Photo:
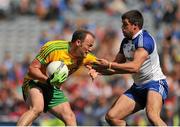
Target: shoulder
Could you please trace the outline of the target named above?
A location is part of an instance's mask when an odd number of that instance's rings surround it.
[[[50,41],[46,43],[46,44],[42,46],[39,53],[37,54],[36,58],[40,61],[42,62],[40,63],[47,63],[45,62],[50,61],[53,59],[57,59],[56,60],[60,57],[60,53],[62,56],[62,53],[65,53],[62,51],[67,51],[69,46],[69,43],[66,41],[56,40],[58,41]],[[49,57],[51,60],[47,60]]]
[[[142,33],[140,33],[136,39],[135,44],[135,48],[144,48],[150,55],[153,51],[155,46],[155,42],[152,36],[145,30],[143,30]]]
[[[56,41],[51,41],[47,42],[44,46],[57,45],[67,45],[68,43],[68,41],[60,40],[54,40]]]
[[[143,38],[146,42],[147,41],[151,43],[154,43],[154,39],[153,38],[151,34],[150,36],[150,33],[145,30],[143,32]]]
[[[56,40],[54,41],[50,41],[46,43],[46,44],[42,46],[41,50],[48,49],[64,49],[69,47],[69,45],[68,41],[60,40]]]

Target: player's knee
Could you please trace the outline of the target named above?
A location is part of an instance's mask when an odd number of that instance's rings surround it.
[[[108,112],[105,117],[105,118],[108,123],[112,123],[115,118],[116,117],[112,114],[114,113]]]
[[[40,115],[43,111],[43,109],[41,108],[32,108],[31,110],[34,114],[36,116]]]
[[[105,117],[106,121],[110,124],[108,125],[114,125],[112,126],[118,125],[125,126],[126,124],[126,123],[122,118],[121,120],[120,116],[116,117],[118,116],[114,116],[116,115],[111,112],[108,112]]]
[[[67,121],[75,121],[76,120],[75,115],[73,112],[68,112],[70,113],[66,113],[64,116],[64,120]]]

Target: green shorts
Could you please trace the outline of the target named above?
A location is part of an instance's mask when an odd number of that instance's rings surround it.
[[[32,88],[37,87],[41,89],[42,89],[43,93],[44,101],[44,112],[46,112],[59,104],[63,103],[68,101],[67,97],[64,95],[63,91],[58,88],[54,86],[46,85],[48,84],[43,84],[38,82],[34,82],[32,79],[31,81],[29,81],[24,84],[23,84],[22,88],[24,100],[26,101],[26,100],[28,96],[28,90]]]

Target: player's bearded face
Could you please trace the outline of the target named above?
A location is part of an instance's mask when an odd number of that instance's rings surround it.
[[[86,57],[86,56],[89,52],[84,46],[82,43],[80,46],[79,44],[79,46],[76,53],[78,57],[82,58]]]
[[[126,19],[122,21],[123,25],[122,26],[122,31],[124,36],[129,39],[132,39],[133,35],[132,28],[132,26],[127,19]]]
[[[83,41],[79,47],[79,51],[81,52],[79,52],[81,57],[86,57],[86,55],[90,52],[91,52],[94,42],[94,38],[91,37],[93,36],[87,35],[86,39]]]
[[[132,35],[131,31],[123,31],[123,34],[126,38],[131,39],[132,39]]]

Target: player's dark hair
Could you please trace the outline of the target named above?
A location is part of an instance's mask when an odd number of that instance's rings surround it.
[[[137,10],[133,10],[129,11],[125,13],[121,16],[122,20],[128,19],[130,23],[136,25],[141,29],[143,26],[143,21],[144,23],[143,18],[143,17],[141,13]]]
[[[84,41],[84,39],[85,39],[87,34],[91,35],[94,39],[95,37],[95,35],[89,31],[82,29],[78,29],[80,30],[77,30],[73,33],[71,42],[76,42],[74,41],[79,40]]]

